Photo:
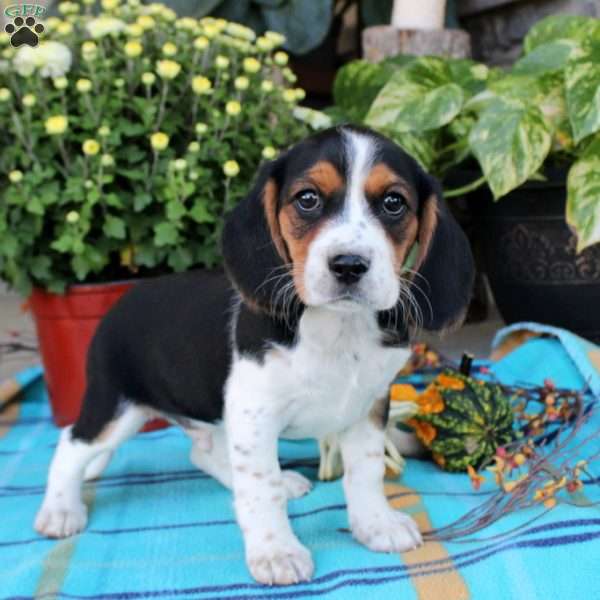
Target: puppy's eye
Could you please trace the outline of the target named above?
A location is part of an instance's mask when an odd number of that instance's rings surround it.
[[[294,196],[295,202],[301,211],[307,213],[314,212],[321,208],[321,199],[319,195],[315,190],[310,189],[306,189],[299,192]]]
[[[389,216],[396,217],[403,215],[407,208],[407,203],[405,198],[398,192],[388,192],[384,195],[382,204],[384,212]]]

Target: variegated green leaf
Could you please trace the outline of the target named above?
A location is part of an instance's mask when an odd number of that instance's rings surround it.
[[[539,170],[549,152],[551,144],[551,129],[538,107],[513,105],[498,99],[481,114],[469,137],[470,148],[479,162],[493,195],[497,199],[519,186]]]
[[[586,38],[593,38],[595,33],[600,31],[600,24],[598,20],[590,17],[570,15],[551,15],[535,24],[530,30],[524,41],[524,50],[526,54],[530,53],[536,48],[542,45],[561,39],[568,39],[576,41],[580,41]]]
[[[437,157],[436,146],[439,135],[439,131],[429,131],[420,133],[404,132],[400,133],[396,132],[382,131],[390,137],[418,162],[427,171],[432,172],[434,169],[435,161]]]
[[[579,54],[567,64],[565,71],[565,80],[568,111],[576,143],[600,129],[600,41],[586,47],[585,52]]]
[[[591,245],[600,242],[600,136],[588,148],[583,157],[573,164],[569,172],[567,184],[567,205],[566,214],[567,222],[577,231],[578,241],[577,248],[579,252]]]
[[[425,131],[438,128],[448,123],[460,112],[464,97],[462,89],[454,83],[448,83],[434,87],[409,81],[403,72],[399,72],[391,78],[378,95],[367,114],[366,123],[372,127],[392,129],[397,132]]]
[[[563,69],[570,57],[580,49],[579,45],[576,41],[567,39],[559,39],[539,46],[516,62],[513,68],[513,73],[528,75],[538,75],[557,70]]]

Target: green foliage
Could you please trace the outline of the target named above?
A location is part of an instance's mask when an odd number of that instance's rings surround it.
[[[486,183],[497,200],[530,179],[543,177],[544,167],[549,162],[569,165],[567,219],[578,235],[579,251],[600,241],[600,199],[597,170],[600,159],[600,61],[600,21],[591,18],[556,15],[542,20],[531,29],[524,42],[525,54],[506,72],[470,61],[432,57],[409,58],[405,64],[368,65],[362,61],[351,63],[341,71],[336,82],[336,106],[330,112],[338,121],[355,120],[362,121],[392,137],[426,167],[441,177],[467,160],[477,159],[483,173],[480,183]],[[460,190],[453,190],[450,195],[458,195]]]
[[[224,215],[241,199],[254,177],[265,147],[270,154],[307,134],[308,127],[294,115],[303,91],[293,88],[294,74],[274,63],[285,63],[284,52],[275,60],[277,47],[283,40],[279,34],[267,34],[259,47],[251,30],[219,19],[177,18],[174,12],[159,4],[140,8],[122,4],[99,20],[79,13],[77,3],[65,3],[69,8],[63,19],[48,18],[46,40],[36,50],[26,46],[16,50],[9,46],[7,36],[0,38],[2,58],[9,67],[0,73],[0,145],[0,276],[26,295],[33,285],[56,291],[79,281],[101,281],[212,266],[221,261],[218,245]],[[223,168],[228,161],[237,161],[238,175],[226,176]]]

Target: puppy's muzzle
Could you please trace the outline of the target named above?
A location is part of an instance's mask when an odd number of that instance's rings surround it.
[[[354,284],[358,282],[368,270],[370,265],[370,261],[363,257],[358,255],[346,254],[341,254],[335,256],[329,260],[329,268],[337,281],[343,284],[348,285]]]

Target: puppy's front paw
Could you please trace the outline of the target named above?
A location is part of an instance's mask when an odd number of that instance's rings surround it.
[[[37,532],[47,537],[54,538],[61,538],[68,537],[80,532],[85,528],[87,521],[87,508],[82,502],[70,504],[62,502],[55,501],[53,502],[44,502],[37,515],[35,521],[34,526]]]
[[[257,582],[269,585],[289,585],[310,580],[314,570],[313,562],[309,551],[295,539],[281,540],[266,541],[261,545],[247,551],[246,561],[251,574]]]
[[[283,483],[288,499],[300,498],[309,492],[312,488],[311,482],[304,476],[292,470],[283,470],[282,475]]]
[[[386,508],[385,512],[356,516],[350,519],[351,529],[354,537],[360,542],[373,551],[390,553],[408,551],[414,549],[422,544],[422,538],[415,520],[401,512]]]

